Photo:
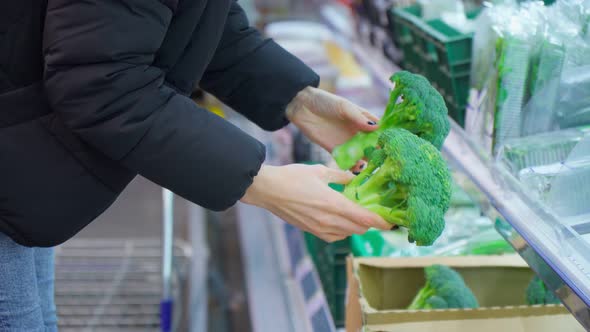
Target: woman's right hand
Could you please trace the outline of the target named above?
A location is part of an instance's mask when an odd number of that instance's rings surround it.
[[[387,230],[391,229],[391,225],[386,222],[378,215],[346,199],[343,195],[329,187],[327,183],[347,184],[354,176],[348,172],[333,169],[318,165],[309,165],[293,164],[284,166],[263,166],[244,196],[242,202],[264,208],[291,224],[303,230],[311,233],[326,241],[331,242],[343,239],[353,234],[363,234],[371,227]]]

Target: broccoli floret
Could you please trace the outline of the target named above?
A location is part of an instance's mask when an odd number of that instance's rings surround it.
[[[526,292],[526,301],[529,305],[550,304],[557,304],[561,303],[559,299],[553,292],[548,289],[544,283],[539,277],[535,275],[528,285]]]
[[[449,170],[440,153],[433,145],[404,129],[397,128],[384,131],[377,142],[379,149],[366,149],[366,153],[370,155],[367,167],[345,187],[344,195],[353,201],[378,214],[388,222],[408,229],[408,240],[422,246],[431,245],[441,234],[445,226],[444,213],[448,210],[451,194],[451,178]]]
[[[429,309],[466,308],[475,308],[479,307],[477,300],[471,290],[465,283],[463,279],[459,273],[447,266],[439,265],[433,265],[425,268],[426,285],[421,289],[407,309],[414,310]]]
[[[450,126],[447,115],[448,111],[443,98],[430,84],[427,79],[422,76],[405,71],[401,71],[394,74],[391,79],[395,86],[391,92],[389,101],[380,123],[380,128],[373,132],[359,132],[348,141],[334,149],[333,156],[341,169],[349,169],[359,160],[363,157],[364,150],[368,147],[375,146],[379,136],[384,131],[390,128],[403,128],[430,142],[438,149],[442,148],[443,143],[449,132]]]

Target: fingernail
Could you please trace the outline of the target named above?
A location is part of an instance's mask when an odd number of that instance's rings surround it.
[[[396,230],[400,228],[401,227],[397,225],[393,225],[391,228],[391,230]]]
[[[374,126],[372,125],[376,125],[376,122],[372,121],[369,121],[367,122],[368,124]]]

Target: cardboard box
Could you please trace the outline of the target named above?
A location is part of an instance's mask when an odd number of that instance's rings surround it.
[[[533,275],[532,271],[518,255],[454,257],[382,258],[357,258],[349,257],[347,262],[348,276],[348,290],[346,320],[346,332],[368,331],[401,332],[460,332],[464,331],[491,332],[507,331],[512,332],[551,332],[555,331],[584,332],[583,328],[562,305],[530,306],[525,305],[525,289]],[[461,274],[479,301],[480,309],[421,310],[405,310],[425,281],[423,267],[440,264],[451,266]]]

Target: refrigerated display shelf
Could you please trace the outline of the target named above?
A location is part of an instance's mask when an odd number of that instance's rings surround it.
[[[311,258],[307,252],[302,232],[269,212],[260,208],[239,203],[236,206],[236,215],[241,249],[244,262],[244,273],[252,331],[313,332],[311,331],[336,332],[336,328],[318,275]],[[278,151],[285,147],[275,140],[275,136],[264,131],[230,109],[225,109],[228,120],[267,146],[266,163],[270,165],[280,165],[287,162]],[[268,319],[271,312],[273,319]]]
[[[580,223],[574,227],[566,225],[548,211],[538,202],[531,200],[511,175],[483,152],[467,135],[461,127],[452,121],[451,131],[443,147],[442,152],[449,162],[456,165],[479,189],[505,222],[499,221],[496,226],[497,230],[510,242],[531,267],[559,297],[568,309],[586,329],[590,330],[590,263],[586,254],[590,248],[587,242],[580,237],[587,228],[585,223]],[[352,40],[351,48],[358,60],[372,75],[376,84],[383,93],[384,104],[388,97],[391,86],[389,76],[399,69],[394,64],[388,63],[378,50],[374,49],[366,42]]]

